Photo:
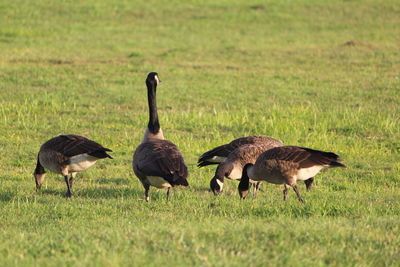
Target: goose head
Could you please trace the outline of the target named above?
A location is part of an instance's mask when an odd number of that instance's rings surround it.
[[[218,179],[215,176],[214,178],[210,180],[210,187],[211,191],[215,194],[213,195],[218,195],[222,192],[223,186],[223,182]]]
[[[43,170],[43,172],[39,171],[36,168],[33,174],[36,184],[36,190],[40,190],[41,187],[44,181],[46,174]]]
[[[155,87],[162,81],[159,78],[159,76],[157,72],[150,72],[147,77],[146,80],[147,87],[148,86],[155,86]]]

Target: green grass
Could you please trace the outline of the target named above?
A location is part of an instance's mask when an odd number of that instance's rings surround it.
[[[38,265],[51,266],[81,265],[88,266],[124,265],[211,266],[321,265],[398,266],[400,261],[400,75],[400,4],[397,0],[323,1],[312,0],[280,1],[134,1],[7,1],[0,2],[0,224],[0,266]],[[318,175],[314,189],[308,193],[300,185],[306,204],[300,204],[291,190],[287,203],[282,202],[282,187],[267,184],[256,199],[239,200],[235,182],[227,181],[223,195],[214,198],[207,188],[215,167],[196,169],[196,159],[204,151],[238,137],[255,134],[274,137],[288,144],[304,146],[338,153],[349,168],[329,170]],[[149,71],[158,71],[163,82],[157,91],[161,125],[167,138],[179,146],[189,167],[191,187],[174,190],[171,201],[165,203],[165,191],[152,189],[150,203],[143,202],[143,189],[131,169],[132,153],[142,138],[147,122],[147,103],[144,79]],[[74,197],[66,200],[63,178],[49,173],[42,192],[35,194],[32,174],[40,144],[61,133],[72,133],[86,136],[114,150],[114,160],[103,160],[79,175],[73,189]]]

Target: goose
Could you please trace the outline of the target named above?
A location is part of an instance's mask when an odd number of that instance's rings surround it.
[[[264,138],[263,141],[258,144],[246,144],[238,147],[228,154],[226,160],[219,164],[215,172],[215,176],[211,179],[210,183],[210,187],[215,196],[222,192],[224,180],[224,177],[234,180],[239,180],[242,176],[243,167],[249,163],[254,163],[260,154],[265,151],[274,147],[283,146],[281,142],[275,139],[271,138]],[[260,182],[250,180],[251,183],[254,183],[254,195],[256,194],[260,186]]]
[[[242,137],[234,140],[227,144],[222,145],[214,148],[204,153],[199,157],[197,166],[200,168],[208,165],[219,164],[225,161],[229,154],[230,153],[237,148],[244,145],[252,144],[267,143],[276,141],[281,142],[270,137],[260,136],[248,136],[246,137]]]
[[[297,184],[297,180],[306,180],[311,177],[313,177],[325,168],[336,167],[340,167],[347,168],[344,164],[340,163],[341,159],[335,153],[316,150],[308,148],[293,146],[283,146],[273,148],[262,153],[253,165],[252,163],[246,165],[243,169],[242,177],[238,187],[239,194],[242,199],[246,198],[249,188],[250,179],[256,181],[266,181],[275,184],[284,184],[284,191],[283,189],[284,200],[286,200],[289,188],[289,186],[293,188],[300,202],[304,203],[304,201],[300,194]]]
[[[97,160],[105,158],[113,158],[106,152],[112,152],[111,150],[102,146],[94,141],[78,135],[59,135],[49,140],[42,145],[37,156],[37,164],[34,172],[34,176],[36,184],[36,190],[39,191],[44,181],[45,175],[46,175],[45,168],[53,172],[63,175],[66,183],[67,189],[66,197],[70,198],[72,195],[71,190],[74,179],[77,173],[89,168],[95,164]]]
[[[236,139],[227,144],[216,147],[206,152],[199,157],[197,166],[200,168],[206,166],[216,164],[220,164],[224,162],[234,150],[242,146],[251,145],[259,145],[268,147],[260,152],[263,152],[271,148],[279,146],[283,146],[282,142],[274,138],[263,136],[249,136]],[[238,177],[237,172],[241,173],[243,168],[246,163],[242,164],[247,160],[242,159],[246,156],[246,149],[240,150],[232,154],[230,159],[231,163],[223,164],[220,169],[217,167],[216,173],[214,177],[210,182],[210,187],[213,193],[217,195],[222,192],[222,189],[224,180],[224,176],[230,179],[239,180],[242,176]],[[311,190],[314,179],[315,178],[311,177],[304,181],[307,191]],[[232,163],[235,165],[239,165],[234,162],[241,157],[239,166],[235,170],[233,175],[227,172],[231,167],[233,171]],[[258,191],[260,184],[261,183],[255,182],[254,194]],[[256,160],[259,154],[253,158]],[[251,156],[247,156],[247,158],[251,158]],[[253,162],[246,162],[249,163],[255,163]]]
[[[171,188],[177,186],[189,186],[187,179],[188,175],[188,170],[181,153],[175,144],[165,139],[161,128],[159,122],[156,101],[156,89],[160,81],[158,73],[154,72],[150,72],[147,77],[146,82],[148,95],[149,117],[148,127],[145,131],[144,137],[141,143],[134,152],[132,166],[135,174],[141,182],[145,190],[145,200],[149,201],[149,194],[150,186],[158,188],[167,188],[167,201],[169,200]]]

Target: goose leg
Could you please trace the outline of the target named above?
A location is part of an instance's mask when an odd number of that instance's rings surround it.
[[[67,186],[67,190],[66,197],[69,198],[72,196],[71,189],[68,176],[69,175],[65,175],[64,178]]]
[[[304,201],[300,194],[299,190],[296,184],[292,185],[292,187],[294,190],[300,202],[304,203]]]
[[[283,200],[286,201],[287,199],[287,195],[289,190],[289,186],[286,184],[284,184],[283,196]]]
[[[150,198],[149,197],[149,193],[150,185],[146,184],[143,184],[143,185],[145,189],[145,193],[144,191],[145,197],[146,202],[149,202]]]
[[[258,192],[260,188],[261,182],[258,182],[254,185],[253,196],[256,197],[257,193]]]
[[[314,179],[314,177],[312,177],[304,181],[305,185],[306,184],[307,193],[308,192],[311,190]]]
[[[168,187],[167,192],[167,196],[166,200],[169,201],[169,199],[171,192],[171,187]]]
[[[69,184],[71,189],[72,189],[73,183],[73,181],[76,175],[76,172],[72,173],[71,174],[71,175],[69,179]]]

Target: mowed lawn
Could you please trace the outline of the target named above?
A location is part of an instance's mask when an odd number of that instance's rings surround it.
[[[325,1],[321,0],[265,1],[127,1],[90,0],[86,1],[2,0],[0,7],[0,266],[125,266],[129,265],[166,266],[304,266],[315,265],[400,266],[400,2],[396,0],[366,1]],[[216,167],[198,169],[195,162],[201,153],[239,137],[250,135],[266,135],[282,140],[285,144],[298,145],[338,153],[349,168],[327,170],[319,174],[310,193],[301,182],[300,189],[306,203],[301,205],[291,189],[287,203],[282,200],[282,186],[264,184],[258,196],[241,202],[237,193],[237,182],[227,180],[222,196],[215,197],[209,191],[209,183]],[[141,141],[148,119],[145,79],[149,71],[157,71],[162,81],[157,91],[160,120],[165,136],[181,149],[190,172],[190,187],[174,189],[170,202],[165,201],[165,191],[151,188],[151,202],[143,202],[143,188],[131,169],[133,151]],[[37,194],[32,174],[40,145],[55,135],[71,133],[85,136],[113,149],[113,159],[100,160],[93,168],[79,174],[74,186],[72,199],[65,199],[65,183],[59,175],[48,173],[43,190]]]

